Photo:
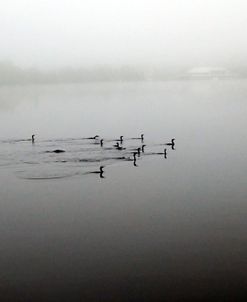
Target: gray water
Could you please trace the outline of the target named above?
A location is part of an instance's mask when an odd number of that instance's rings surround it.
[[[108,83],[27,87],[0,87],[0,219],[1,223],[0,242],[0,301],[163,301],[208,300],[217,297],[219,301],[234,301],[247,289],[247,185],[246,174],[247,80],[227,80],[223,81],[189,81],[154,83]],[[139,137],[142,132],[145,136],[145,152],[133,162],[133,150],[141,145],[141,141],[130,138]],[[123,150],[116,150],[113,145],[120,135],[124,135]],[[94,140],[84,139],[97,134],[105,139],[103,148]],[[164,144],[176,137],[175,150]],[[62,148],[66,152],[58,154],[47,152]],[[96,173],[101,165],[105,167],[103,175]],[[34,144],[29,141],[33,132],[37,136]],[[160,154],[167,147],[167,158]]]

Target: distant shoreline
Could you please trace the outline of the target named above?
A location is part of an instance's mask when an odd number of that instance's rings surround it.
[[[247,77],[247,72],[235,72],[235,70],[231,71],[225,76],[206,73],[190,73],[190,69],[187,67],[175,68],[155,67],[131,66],[131,65],[115,67],[108,66],[90,67],[92,68],[81,67],[76,69],[74,68],[62,68],[58,70],[42,71],[34,68],[24,69],[18,67],[10,63],[0,63],[0,86],[30,85],[65,84],[80,84],[87,83],[110,82],[149,82],[183,80],[197,80],[220,79],[245,78]]]

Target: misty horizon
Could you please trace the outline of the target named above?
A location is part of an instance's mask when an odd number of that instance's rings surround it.
[[[144,65],[104,65],[68,67],[63,67],[44,70],[37,68],[25,68],[17,66],[10,62],[0,62],[0,85],[25,84],[76,83],[106,81],[153,81],[176,80],[181,80],[203,78],[245,78],[247,75],[247,68],[244,66],[216,66],[212,65],[206,66],[195,66],[191,65],[172,66],[160,65],[160,66],[148,64]]]
[[[22,1],[12,0],[5,3],[0,12],[1,40],[0,61],[9,61],[22,68],[37,68],[45,71],[64,68],[76,68],[81,67],[92,68],[96,66],[120,66],[124,65],[133,66],[167,66],[171,68],[185,66],[240,66],[246,62],[247,45],[244,33],[247,23],[245,16],[247,5],[245,1],[239,0],[196,1],[190,0],[185,2],[179,1],[149,1],[116,1],[108,0],[103,2],[98,0],[81,2],[76,0],[70,2],[66,0],[48,2],[39,0],[33,1],[24,0]]]

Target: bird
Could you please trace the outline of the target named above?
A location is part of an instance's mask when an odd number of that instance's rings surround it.
[[[99,171],[95,171],[95,173],[104,173],[104,169],[103,171],[104,166],[100,166],[100,167]]]
[[[140,156],[141,148],[139,147],[135,150],[137,150],[137,154],[139,158]]]
[[[171,142],[169,143],[164,144],[167,145],[171,146],[175,144],[174,140],[175,142],[175,138],[171,139]]]
[[[123,136],[121,134],[120,138],[115,140],[116,141],[120,141],[121,144],[123,141]]]
[[[140,137],[132,138],[133,139],[140,139],[143,143],[144,138],[144,134],[140,134],[142,135]]]
[[[32,143],[36,142],[35,141],[35,135],[33,134],[31,138]]]
[[[103,139],[101,139],[100,142],[100,146],[103,147]]]
[[[159,155],[164,155],[164,158],[167,158],[167,150],[165,147],[164,152],[153,153]]]
[[[126,148],[119,146],[119,142],[118,144],[117,142],[118,146],[115,146],[117,150],[125,150]]]
[[[134,151],[133,156],[134,161],[136,161],[136,155],[139,153],[135,152]]]
[[[103,174],[104,172],[103,167],[104,169],[104,166],[100,166],[99,171],[93,171],[89,173],[95,174],[99,174],[100,176],[100,178],[104,178]]]
[[[99,135],[95,135],[94,137],[89,137],[86,139],[98,139],[99,137]]]
[[[165,145],[170,146],[171,146],[171,147],[174,151],[175,142],[175,138],[173,138],[173,140],[172,138],[170,143],[166,143]]]
[[[142,145],[141,149],[144,154],[144,147],[147,145],[143,144],[145,145]]]
[[[125,150],[126,148],[121,147],[119,144],[119,142],[118,142],[114,145],[113,146],[118,150]]]

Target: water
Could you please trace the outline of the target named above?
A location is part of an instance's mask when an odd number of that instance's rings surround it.
[[[247,91],[246,80],[190,81],[155,83],[104,83],[79,85],[26,87],[0,87],[0,177],[1,181],[0,202],[0,219],[1,223],[0,242],[0,301],[182,301],[186,299],[209,300],[216,296],[221,301],[236,301],[239,295],[246,291],[247,269],[246,256],[247,252],[246,217],[247,211],[246,148],[247,108],[246,103]],[[134,166],[132,151],[142,143],[129,138],[140,136],[141,132],[145,134],[145,149]],[[167,159],[160,153],[172,137],[176,138],[175,151],[167,146]],[[120,135],[124,135],[123,151],[115,150],[112,146]],[[97,134],[105,139],[103,148],[93,140],[82,139]],[[56,149],[64,149],[65,153],[49,153]],[[36,134],[35,144],[30,143],[32,133]],[[98,171],[100,166],[104,166],[104,173],[91,173]]]

